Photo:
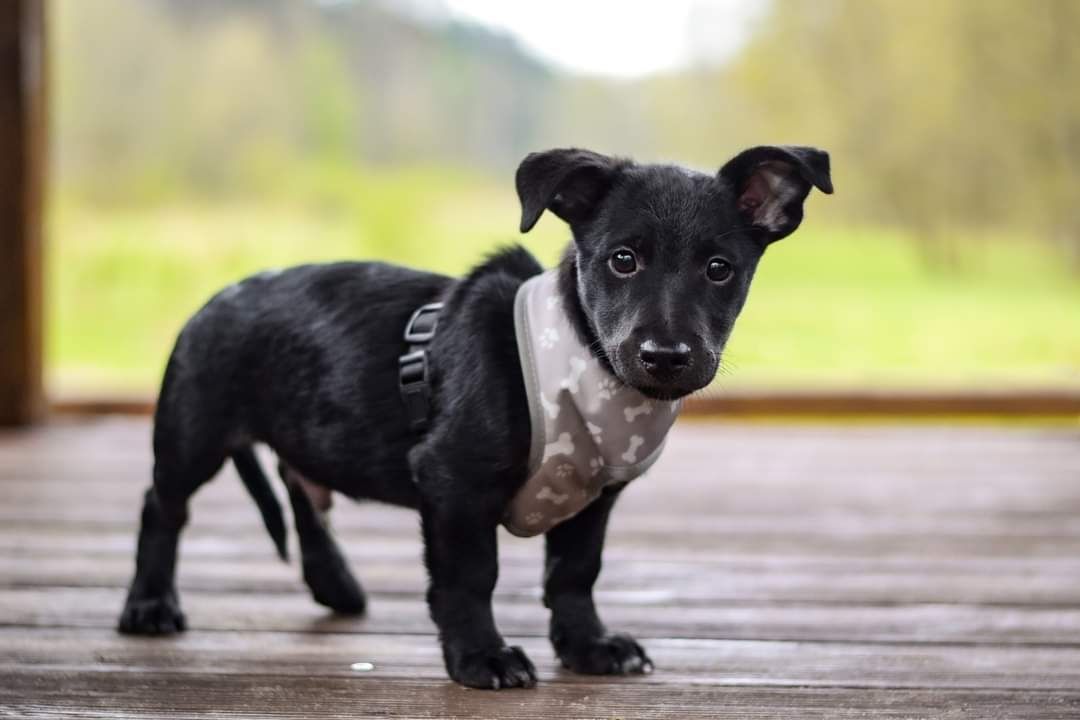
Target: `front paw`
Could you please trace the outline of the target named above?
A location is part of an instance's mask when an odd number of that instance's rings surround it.
[[[631,636],[624,634],[606,634],[601,636],[562,643],[556,650],[563,666],[577,673],[599,675],[647,674],[653,672],[653,663],[644,650]]]
[[[459,683],[468,687],[495,690],[514,687],[531,688],[536,684],[537,678],[534,666],[521,648],[514,646],[504,646],[486,650],[462,653],[452,660],[448,656],[447,669],[452,679]]]
[[[144,598],[128,597],[118,623],[118,631],[123,634],[146,635],[168,635],[186,630],[186,619],[180,608],[175,593],[169,592],[160,596]]]

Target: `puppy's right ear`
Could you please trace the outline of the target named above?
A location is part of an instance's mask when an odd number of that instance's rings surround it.
[[[573,224],[587,219],[610,188],[617,173],[626,162],[614,159],[591,151],[579,149],[556,149],[548,151],[528,154],[516,171],[516,186],[522,209],[520,232],[526,233],[535,225],[546,208],[568,223]]]

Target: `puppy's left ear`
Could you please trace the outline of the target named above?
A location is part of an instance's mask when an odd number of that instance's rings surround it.
[[[828,153],[814,148],[794,146],[759,146],[741,152],[722,167],[719,175],[730,183],[736,194],[737,209],[745,222],[761,232],[766,243],[774,242],[792,233],[799,225],[803,217],[803,203],[811,188],[816,187],[827,195],[833,192]]]
[[[570,224],[586,220],[609,189],[617,173],[626,162],[587,150],[570,148],[531,153],[523,160],[516,173],[516,186],[522,209],[520,232],[526,233],[535,225],[546,208]]]

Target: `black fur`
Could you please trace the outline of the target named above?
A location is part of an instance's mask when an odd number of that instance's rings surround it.
[[[514,332],[513,299],[522,282],[543,270],[526,250],[514,246],[494,255],[460,280],[380,263],[310,265],[254,276],[217,294],[184,326],[168,363],[155,416],[153,485],[145,496],[134,577],[118,628],[125,633],[164,634],[185,629],[174,582],[177,545],[191,495],[232,457],[284,558],[284,526],[271,489],[250,448],[267,443],[279,457],[300,539],[303,575],[317,601],[340,612],[361,613],[367,602],[335,542],[301,486],[299,477],[353,498],[373,499],[420,510],[430,584],[427,596],[450,676],[465,685],[490,688],[532,686],[535,668],[519,648],[506,646],[492,619],[491,596],[497,576],[496,530],[510,499],[526,478],[530,438],[529,416]],[[524,230],[530,229],[546,208],[568,222],[575,238],[560,267],[560,288],[564,307],[583,342],[621,381],[657,398],[680,398],[710,382],[761,255],[768,243],[791,232],[802,218],[802,201],[812,185],[831,192],[827,154],[807,148],[754,148],[710,176],[671,166],[640,165],[582,150],[555,150],[526,157],[516,175]],[[606,631],[592,601],[608,515],[622,487],[610,487],[592,505],[547,533],[544,602],[551,610],[550,638],[564,666],[583,673],[646,672],[653,664],[632,637]],[[432,398],[430,429],[420,437],[410,432],[397,384],[397,357],[405,351],[402,329],[414,308],[439,299],[446,303],[430,350]],[[637,271],[622,277],[612,267],[613,252],[633,252]],[[710,261],[720,259],[733,271],[720,282],[705,273]]]

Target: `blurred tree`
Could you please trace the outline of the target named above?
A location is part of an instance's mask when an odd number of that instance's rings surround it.
[[[931,263],[955,263],[955,238],[1015,227],[1068,248],[1080,268],[1080,2],[1073,0],[772,0],[743,49],[731,61],[633,82],[562,75],[531,58],[506,36],[486,30],[381,2],[301,2],[277,0],[57,0],[55,172],[61,191],[131,202],[172,193],[212,197],[264,191],[323,169],[336,184],[350,168],[366,165],[456,166],[508,174],[523,154],[540,146],[573,145],[715,167],[740,146],[769,142],[813,143],[833,151],[840,195],[820,212],[853,221],[901,226],[914,231]]]
[[[1056,0],[1023,3],[1012,0],[970,0],[963,2],[868,0],[776,0],[754,39],[730,67],[715,71],[714,81],[736,96],[737,107],[744,113],[738,124],[763,135],[818,143],[833,150],[846,202],[840,204],[852,218],[897,224],[915,230],[934,259],[948,259],[957,229],[978,232],[1009,225],[1061,241],[1080,261],[1080,228],[1076,200],[1080,195],[1080,92],[1080,2]]]
[[[53,120],[53,160],[58,168],[55,176],[62,187],[77,187],[79,191],[96,199],[142,198],[156,177],[167,172],[164,149],[171,137],[161,129],[168,127],[173,100],[170,84],[172,58],[176,51],[176,29],[162,21],[152,5],[133,3],[128,0],[103,0],[95,3],[66,3],[55,14],[54,71],[57,75]]]

